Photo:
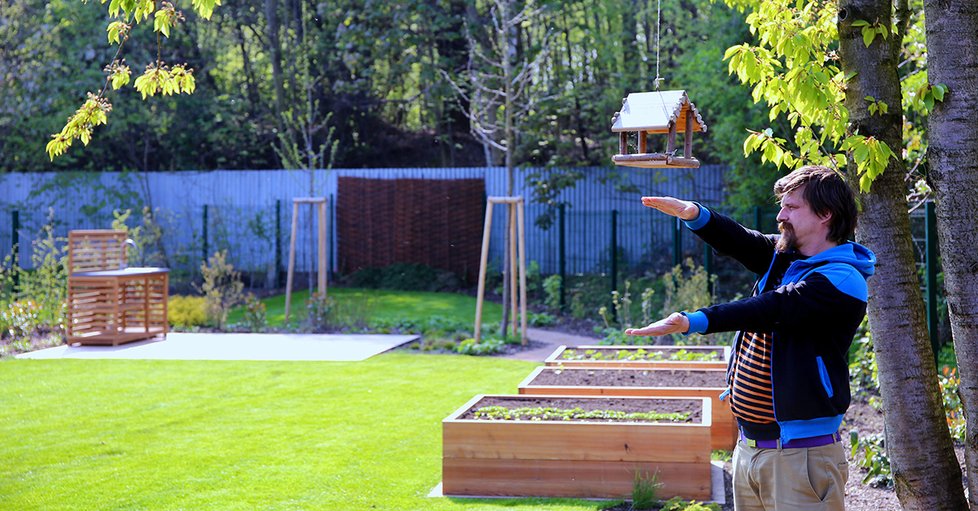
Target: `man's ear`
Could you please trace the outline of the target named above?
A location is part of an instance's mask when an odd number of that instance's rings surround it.
[[[827,211],[824,215],[820,215],[819,218],[820,223],[824,225],[829,226],[830,223],[832,219],[832,213]]]

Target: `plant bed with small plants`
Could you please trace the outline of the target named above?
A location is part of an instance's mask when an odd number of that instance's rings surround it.
[[[546,359],[545,364],[550,366],[603,368],[657,368],[680,369],[725,369],[730,347],[722,346],[660,346],[652,345],[644,346],[634,345],[632,346],[560,346]]]
[[[475,397],[443,421],[443,494],[453,496],[511,496],[534,497],[630,498],[637,473],[659,473],[660,495],[706,500],[711,496],[710,428],[713,406],[708,398],[657,398],[574,396],[479,396]]]
[[[541,366],[537,368],[518,385],[520,395],[599,395],[603,396],[684,397],[709,398],[712,404],[713,416],[710,445],[713,449],[732,450],[736,440],[736,423],[728,404],[718,398],[726,387],[724,369],[658,369],[654,368],[638,369],[630,368],[604,369],[554,367]]]

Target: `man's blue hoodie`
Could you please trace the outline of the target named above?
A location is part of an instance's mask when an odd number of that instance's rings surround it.
[[[771,377],[777,426],[754,424],[740,420],[740,426],[750,438],[788,440],[836,433],[850,402],[848,363],[848,350],[857,329],[865,315],[868,292],[866,279],[873,274],[877,257],[868,248],[853,242],[844,243],[807,258],[795,252],[778,252],[775,247],[778,236],[765,235],[742,226],[731,219],[702,207],[700,217],[686,224],[718,252],[734,257],[760,277],[750,298],[704,308],[688,314],[691,332],[706,333],[738,330],[733,353],[737,353],[744,332],[768,332],[772,333]],[[732,355],[727,383],[738,358]]]

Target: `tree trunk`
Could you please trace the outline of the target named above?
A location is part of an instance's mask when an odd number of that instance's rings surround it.
[[[886,170],[873,184],[871,193],[864,196],[858,239],[877,254],[876,275],[869,280],[869,316],[879,370],[880,390],[883,398],[887,448],[898,498],[905,510],[960,510],[966,506],[960,472],[946,422],[925,321],[923,302],[915,269],[904,184],[905,164],[901,158],[892,158]],[[899,155],[902,144],[901,90],[897,73],[899,36],[893,35],[887,39],[877,36],[869,47],[864,44],[860,28],[851,26],[856,20],[883,21],[891,29],[892,5],[891,0],[840,0],[838,20],[842,69],[851,78],[847,83],[845,103],[850,115],[850,131],[884,142]],[[888,114],[871,115],[868,111],[867,95],[891,106]],[[855,164],[850,163],[849,174],[855,174]]]
[[[235,23],[235,32],[242,57],[242,72],[244,76],[246,95],[248,99],[248,107],[249,111],[254,118],[258,118],[257,112],[257,108],[260,103],[260,96],[254,75],[249,52],[247,46],[242,23],[239,21]]]
[[[266,32],[268,43],[269,56],[272,67],[272,82],[274,93],[274,107],[276,123],[282,123],[282,114],[284,110],[284,87],[281,54],[280,31],[280,25],[278,15],[278,2],[275,0],[265,0]]]
[[[500,25],[504,31],[497,36],[501,47],[500,56],[502,63],[502,85],[504,101],[504,158],[507,175],[506,196],[512,196],[514,191],[514,166],[513,153],[515,149],[515,135],[513,123],[513,64],[512,60],[515,53],[515,27],[510,28],[510,0],[498,1]],[[508,324],[510,320],[511,273],[513,269],[513,262],[509,256],[510,252],[510,244],[514,242],[511,238],[509,224],[513,219],[508,219],[504,245],[503,290],[503,308],[501,324],[501,333],[505,336],[508,329]]]
[[[950,89],[942,102],[936,102],[928,120],[929,147],[927,152],[931,179],[936,193],[938,230],[943,265],[945,290],[960,378],[959,391],[967,419],[966,460],[971,510],[978,510],[978,255],[974,252],[978,242],[978,195],[978,132],[975,128],[975,120],[978,116],[978,4],[973,0],[926,0],[925,7],[929,81],[931,85],[944,84]]]

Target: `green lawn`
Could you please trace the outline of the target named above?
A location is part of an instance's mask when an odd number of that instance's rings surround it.
[[[474,322],[476,302],[475,297],[454,293],[445,293],[330,287],[327,294],[337,302],[338,307],[347,315],[353,314],[373,320],[395,321],[406,319],[427,318],[439,316],[458,321]],[[266,306],[266,315],[270,326],[281,326],[284,322],[285,298],[284,294],[262,299]],[[501,305],[487,301],[484,306],[483,315],[483,324],[497,324],[501,319]],[[292,293],[291,317],[304,316],[308,290]],[[242,319],[243,313],[240,308],[230,312],[229,323],[236,323]]]
[[[11,360],[0,362],[0,435],[0,510],[314,510],[501,510],[505,509],[566,510],[599,509],[599,503],[571,500],[474,500],[425,497],[441,478],[441,420],[477,393],[515,393],[516,385],[534,368],[534,363],[502,359],[390,353],[361,362],[267,362],[95,360]]]

